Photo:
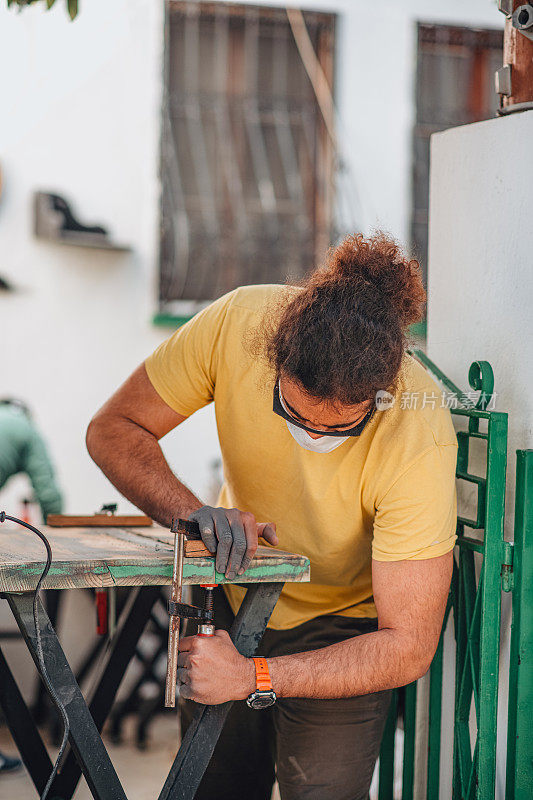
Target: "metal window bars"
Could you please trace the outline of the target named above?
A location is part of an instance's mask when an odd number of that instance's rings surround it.
[[[494,71],[502,65],[503,30],[485,29],[424,23],[417,23],[416,114],[412,144],[412,192],[411,239],[413,248],[424,268],[427,263],[428,235],[430,138],[433,133],[452,127],[477,121],[495,116],[498,106],[498,96],[494,91]]]
[[[394,783],[395,734],[398,722],[398,691],[394,693],[380,753],[378,799],[383,800],[423,798],[430,800],[444,800],[441,777],[442,748],[447,734],[443,729],[443,704],[452,701],[443,685],[443,672],[446,629],[453,626],[456,654],[453,708],[453,760],[452,797],[456,800],[492,800],[495,796],[501,591],[513,591],[513,613],[509,691],[506,800],[524,800],[533,796],[533,766],[531,737],[527,728],[533,705],[533,672],[531,668],[533,636],[531,613],[533,561],[533,451],[517,451],[517,485],[514,544],[504,541],[504,529],[507,435],[507,414],[487,410],[495,386],[489,362],[476,362],[470,367],[469,380],[473,390],[480,391],[476,403],[471,398],[471,393],[462,393],[421,350],[411,352],[445,388],[457,396],[457,407],[451,409],[452,415],[467,422],[467,429],[458,431],[457,478],[474,488],[475,514],[466,515],[460,512],[457,521],[458,537],[452,583],[441,637],[429,674],[425,709],[420,712],[419,682],[405,687],[403,719],[404,740],[401,795],[395,794]],[[482,477],[470,467],[473,443],[485,443],[485,473]]]
[[[183,2],[166,2],[165,84],[163,106],[161,177],[162,183],[160,247],[160,311],[188,316],[216,297],[242,284],[282,282],[299,278],[317,264],[335,235],[356,230],[352,183],[345,168],[341,169],[337,144],[331,134],[335,120],[323,116],[333,110],[332,97],[335,15],[229,3]]]

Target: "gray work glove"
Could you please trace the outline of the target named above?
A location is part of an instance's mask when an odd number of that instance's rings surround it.
[[[257,523],[253,514],[235,509],[216,508],[209,506],[203,506],[189,516],[189,520],[196,521],[199,525],[201,536],[205,545],[211,552],[216,553],[216,570],[220,573],[225,573],[225,577],[229,580],[233,580],[238,575],[242,575],[249,566],[256,551],[258,543],[258,537],[261,536],[272,545],[277,545],[278,541],[273,523]]]

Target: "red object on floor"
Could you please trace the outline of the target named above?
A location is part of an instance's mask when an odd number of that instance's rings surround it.
[[[96,612],[97,620],[96,631],[97,635],[106,635],[108,631],[108,606],[107,589],[95,589]]]

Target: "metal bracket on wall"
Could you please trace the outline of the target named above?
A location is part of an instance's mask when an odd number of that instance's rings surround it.
[[[498,10],[503,13],[507,16],[511,16],[513,11],[513,0],[498,0]]]
[[[497,94],[509,97],[512,95],[512,68],[510,64],[505,64],[495,72],[495,90]]]

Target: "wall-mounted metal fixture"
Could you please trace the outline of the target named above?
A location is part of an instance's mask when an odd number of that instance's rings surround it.
[[[107,230],[101,225],[85,225],[79,222],[74,215],[69,204],[62,196],[50,192],[36,191],[34,195],[34,232],[37,237],[58,243],[123,252],[131,250],[129,246],[114,243],[110,238]]]
[[[495,89],[496,93],[507,97],[512,94],[511,73],[512,68],[510,64],[506,64],[495,72]]]
[[[533,109],[533,2],[524,3],[519,0],[499,0],[498,5],[499,10],[506,15],[503,61],[505,65],[495,73],[496,92],[500,95],[500,107],[497,114],[502,115]]]
[[[511,18],[513,27],[515,28],[525,36],[533,41],[533,6],[529,3],[518,6],[514,11]]]
[[[498,10],[505,14],[507,16],[511,16],[513,12],[513,0],[498,0]]]

